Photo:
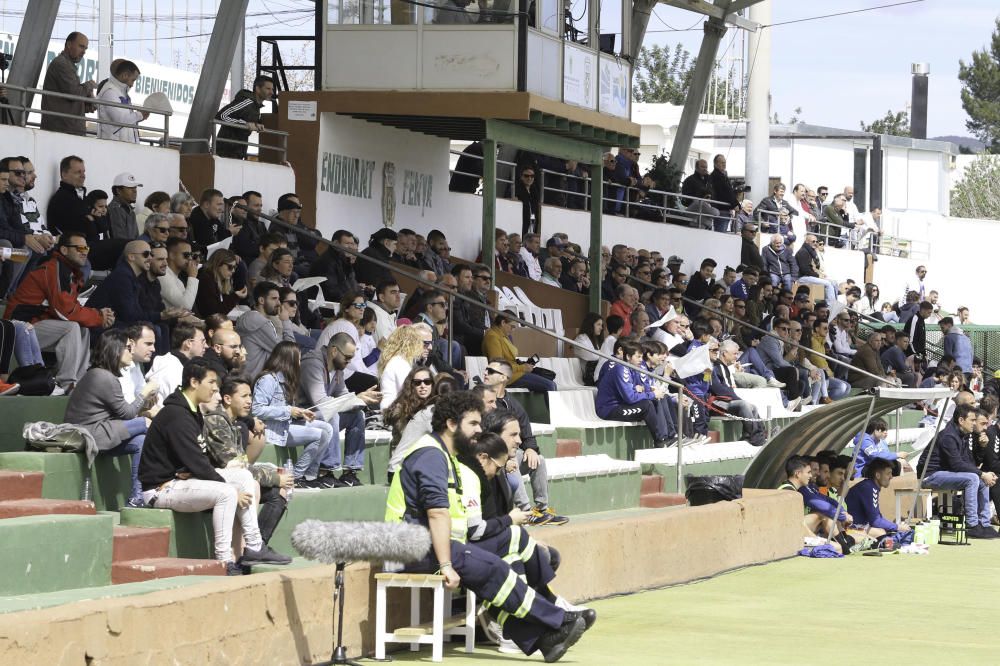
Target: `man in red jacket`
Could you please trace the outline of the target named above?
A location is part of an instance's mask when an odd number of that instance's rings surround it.
[[[60,238],[56,251],[25,277],[8,303],[4,317],[33,323],[42,351],[55,351],[58,365],[56,377],[57,387],[54,394],[67,393],[88,369],[90,357],[90,327],[108,328],[114,324],[115,314],[109,307],[101,310],[85,307],[78,302],[78,294],[84,283],[82,272],[89,250],[85,236],[77,233],[65,233]]]

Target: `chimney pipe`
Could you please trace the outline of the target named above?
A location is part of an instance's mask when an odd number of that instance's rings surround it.
[[[929,76],[929,63],[913,63],[911,68],[912,76],[911,109],[910,125],[912,138],[921,139],[927,139],[928,82]]]

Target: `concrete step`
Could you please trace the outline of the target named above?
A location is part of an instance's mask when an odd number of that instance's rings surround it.
[[[3,401],[0,411],[0,452],[16,452],[24,450],[23,425],[28,422],[44,421],[54,423],[63,423],[69,396],[52,397],[46,396],[17,396]]]
[[[131,583],[179,576],[204,575],[226,576],[225,564],[217,560],[158,557],[112,563],[111,578],[113,584]]]
[[[661,508],[673,506],[678,506],[686,504],[686,500],[683,495],[675,493],[665,493],[660,492],[642,495],[640,498],[640,506],[646,508]]]
[[[582,455],[582,442],[577,439],[556,439],[556,457],[572,457]]]
[[[0,502],[0,519],[16,518],[30,516],[59,514],[76,515],[96,515],[95,503],[89,501],[41,499],[31,499],[13,500]]]
[[[718,431],[709,430],[708,434],[711,443],[718,443],[722,441],[720,435],[722,434]]]
[[[641,496],[657,493],[662,493],[663,490],[664,480],[661,475],[642,475]]]
[[[0,471],[0,502],[5,501],[39,498],[42,496],[43,473],[38,472]]]
[[[53,453],[20,451],[0,453],[0,471],[38,472],[44,474],[41,496],[50,499],[78,500],[81,496],[84,480],[88,475],[91,480],[92,498],[99,510],[117,511],[125,506],[131,490],[131,456],[97,456],[92,468],[88,469],[86,457],[83,453]]]
[[[113,554],[112,558],[114,563],[136,560],[166,557],[169,553],[170,539],[170,528],[145,528],[116,526],[114,529]]]

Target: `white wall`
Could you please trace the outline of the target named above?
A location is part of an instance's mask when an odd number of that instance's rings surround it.
[[[215,171],[214,187],[224,193],[227,197],[250,190],[261,192],[265,212],[276,209],[278,197],[286,193],[296,192],[295,173],[290,167],[266,163],[214,157]],[[192,193],[197,200],[199,192]]]
[[[37,173],[37,183],[32,195],[44,209],[51,195],[59,185],[59,160],[69,155],[77,155],[84,160],[87,172],[86,183],[87,190],[102,189],[110,193],[113,180],[118,173],[127,172],[133,173],[143,186],[137,195],[140,206],[147,194],[157,190],[173,193],[178,191],[179,153],[175,150],[81,137],[39,130],[0,125],[0,143],[4,156],[25,155],[31,158]]]

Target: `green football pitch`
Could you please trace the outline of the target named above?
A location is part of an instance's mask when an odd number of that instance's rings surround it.
[[[973,541],[970,546],[933,546],[928,555],[852,556],[836,560],[796,558],[735,571],[690,584],[601,600],[588,604],[599,613],[597,624],[560,660],[559,664],[594,665],[854,663],[920,664],[999,664],[1000,657],[992,627],[994,608],[1000,595],[1000,542]],[[529,657],[502,654],[493,646],[480,644],[470,656],[455,644],[446,646],[445,665],[542,663],[540,655]],[[395,652],[394,661],[431,661],[428,645],[420,653]]]

